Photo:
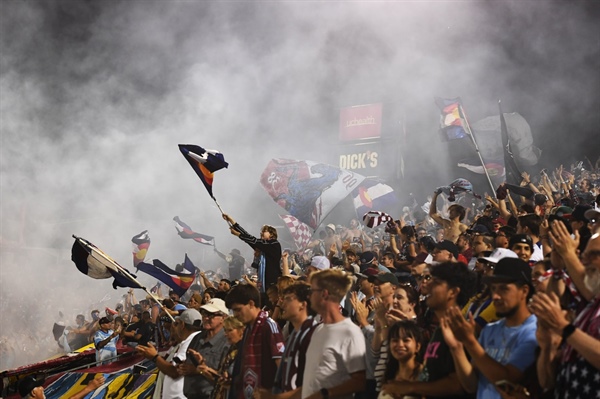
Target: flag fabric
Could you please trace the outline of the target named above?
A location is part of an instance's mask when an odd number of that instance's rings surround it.
[[[197,242],[206,245],[210,245],[214,246],[215,244],[213,236],[204,235],[193,231],[189,226],[180,220],[178,216],[176,216],[172,219],[175,221],[175,227],[177,231],[179,236],[185,239],[192,239]]]
[[[501,159],[489,161],[484,160],[485,170],[480,161],[478,157],[473,158],[465,159],[458,162],[457,166],[464,168],[474,173],[479,174],[484,174],[486,169],[490,178],[499,178],[505,175],[504,159]]]
[[[149,235],[148,230],[145,230],[139,234],[132,237],[133,251],[132,250],[133,258],[133,263],[135,267],[139,263],[144,261],[151,242]]]
[[[440,123],[440,131],[443,141],[459,139],[467,137],[468,134],[464,127],[466,123],[464,115],[462,111],[462,106],[460,97],[452,99],[447,99],[436,97],[435,100],[436,105],[440,108],[441,112]]]
[[[186,252],[185,257],[185,259],[183,265],[183,269],[186,270],[195,275],[199,273],[200,269],[195,266],[189,258]]]
[[[498,102],[501,128],[501,133],[503,150],[504,162],[506,170],[506,182],[508,183],[517,185],[521,180],[521,174],[514,159],[513,154],[511,147],[511,142],[508,134],[508,130],[504,114],[502,111],[501,102]]]
[[[376,227],[382,224],[393,220],[392,216],[386,213],[379,211],[370,211],[365,213],[363,217],[363,221],[366,226],[372,228]]]
[[[530,125],[519,113],[514,112],[512,113],[503,113],[506,124],[508,137],[511,145],[511,150],[515,159],[519,165],[525,165],[532,166],[537,164],[542,151],[537,147],[533,145],[533,137]],[[470,124],[481,153],[484,160],[499,160],[504,158],[503,153],[503,146],[501,134],[501,120],[498,114],[476,121]]]
[[[291,215],[278,215],[283,220],[291,234],[296,246],[298,250],[304,250],[309,243],[313,233],[309,226],[299,220]]]
[[[179,149],[203,183],[211,197],[214,199],[212,189],[214,172],[228,167],[228,163],[224,160],[224,155],[215,150],[205,150],[204,148],[194,145],[184,144],[180,144]]]
[[[390,213],[394,213],[398,211],[399,203],[398,197],[391,187],[376,180],[372,179],[367,179],[362,182],[358,188],[353,191],[353,202],[358,216],[363,215],[372,210],[376,209]]]
[[[334,207],[356,188],[366,178],[353,172],[329,165],[306,160],[302,161],[283,159],[272,159],[262,173],[260,181],[262,186],[278,205],[285,209],[288,213],[313,229],[317,228]]]
[[[137,266],[138,271],[141,271],[155,278],[168,286],[176,293],[180,296],[183,296],[187,290],[194,282],[195,278],[195,274],[179,272],[177,272],[167,266],[158,259],[154,259],[152,264],[144,262],[140,262]]]
[[[80,237],[76,237],[72,249],[72,260],[80,272],[94,279],[103,279],[114,278],[113,283],[113,288],[121,287],[140,288],[144,288],[132,279],[136,277],[115,262],[98,248],[90,242]],[[129,273],[132,278],[128,277],[125,273]]]

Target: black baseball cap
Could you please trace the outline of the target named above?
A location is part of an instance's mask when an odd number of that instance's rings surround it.
[[[458,258],[459,252],[458,248],[452,241],[446,240],[442,240],[444,241],[438,242],[435,246],[435,248],[441,250],[446,250],[453,254],[455,260],[456,259]]]
[[[368,280],[371,282],[377,280],[383,283],[388,282],[395,286],[399,286],[399,282],[397,278],[394,274],[390,273],[382,273],[373,276],[369,276]]]
[[[35,388],[43,385],[45,379],[40,379],[38,380],[32,376],[28,376],[21,380],[18,385],[18,389],[20,396],[24,398],[28,396],[33,390]]]
[[[528,263],[519,258],[506,258],[506,257],[499,260],[495,267],[492,276],[483,276],[483,282],[488,284],[497,283],[518,283],[531,285],[531,268]]]
[[[510,238],[509,244],[509,248],[512,248],[515,244],[519,243],[528,244],[532,252],[533,250],[533,242],[531,237],[527,234],[517,234]]]

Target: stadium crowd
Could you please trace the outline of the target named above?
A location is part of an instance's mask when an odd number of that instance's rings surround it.
[[[600,196],[598,175],[590,171],[558,169],[550,176],[543,171],[537,180],[525,173],[518,190],[501,184],[495,196],[479,201],[466,192],[451,202],[438,188],[424,206],[405,206],[402,216],[370,230],[354,218],[347,226],[328,224],[303,252],[281,248],[276,228],[265,225],[257,237],[246,231],[230,215],[223,215],[232,233],[255,250],[251,268],[244,267],[239,249],[222,256],[229,264],[231,276],[204,272],[182,298],[172,291],[158,303],[152,295],[137,301],[133,289],[115,310],[92,311],[90,321],[80,314],[61,344],[73,348],[94,342],[99,362],[111,361],[120,345],[130,345],[159,368],[154,398],[469,398],[569,398],[597,396],[600,388]]]

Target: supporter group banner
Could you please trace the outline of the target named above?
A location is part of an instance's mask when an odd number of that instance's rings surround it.
[[[333,208],[356,188],[364,180],[364,176],[331,165],[305,160],[272,159],[262,173],[260,181],[262,186],[278,205],[285,209],[289,214],[310,227],[316,229]]]
[[[370,139],[378,139],[381,137],[382,119],[382,103],[372,104],[355,106],[344,108],[340,110],[340,125],[339,138],[341,142],[345,142]]]

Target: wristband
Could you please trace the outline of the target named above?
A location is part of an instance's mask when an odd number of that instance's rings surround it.
[[[562,338],[563,340],[567,340],[575,331],[578,328],[573,325],[573,324],[569,324],[563,328],[562,333]]]
[[[152,362],[156,362],[156,361],[159,356],[158,352],[151,360]]]

